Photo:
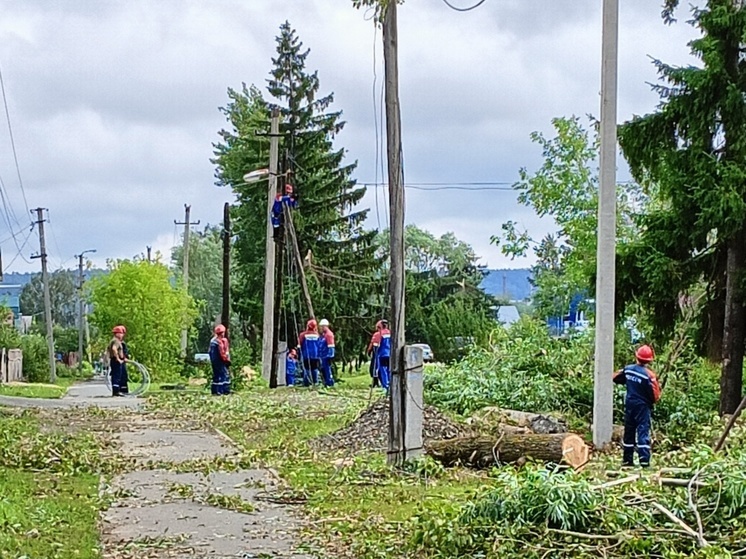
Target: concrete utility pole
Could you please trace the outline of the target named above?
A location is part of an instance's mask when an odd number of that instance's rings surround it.
[[[184,222],[178,222],[174,220],[175,225],[184,225],[183,262],[183,280],[184,288],[188,293],[189,275],[189,251],[190,246],[189,242],[190,236],[190,225],[199,225],[201,221],[194,222],[190,222],[191,205],[185,204],[185,218]],[[181,336],[181,356],[182,358],[186,357],[187,349],[188,328],[185,323],[182,329]]]
[[[601,95],[600,150],[600,173],[598,225],[596,303],[593,426],[593,443],[600,448],[611,442],[613,423],[613,392],[612,375],[614,368],[614,337],[616,214],[616,160],[617,138],[616,130],[617,106],[618,30],[619,0],[603,0]]]
[[[149,263],[152,263],[151,253],[152,249],[151,245],[146,247],[147,251],[147,259]]]
[[[402,166],[401,123],[398,80],[398,42],[397,5],[396,1],[391,1],[387,4],[383,22],[383,46],[385,73],[385,98],[389,192],[390,204],[390,276],[391,324],[392,338],[389,439],[388,462],[399,466],[407,459],[406,442],[407,416],[406,418],[408,388],[406,371],[403,362],[403,353],[405,342],[404,240],[404,225],[405,203]]]
[[[273,350],[273,343],[275,330],[274,317],[276,258],[276,248],[273,237],[273,229],[271,221],[272,208],[277,192],[277,186],[280,136],[279,131],[280,113],[278,108],[274,108],[271,115],[270,140],[267,212],[266,216],[267,222],[266,241],[265,280],[263,328],[262,343],[262,375],[265,380],[270,381],[274,359]]]
[[[227,201],[224,205],[223,228],[223,266],[222,289],[222,298],[221,321],[227,332],[230,324],[230,260],[231,238],[230,205]]]
[[[79,260],[78,267],[78,287],[77,291],[78,305],[78,369],[82,372],[83,354],[84,342],[85,322],[86,320],[84,308],[83,291],[84,282],[83,259],[84,255],[88,253],[95,253],[96,249],[90,249],[82,252],[74,257]]]
[[[40,246],[40,254],[31,258],[41,258],[42,270],[42,277],[47,341],[50,373],[50,381],[53,385],[56,381],[56,366],[51,308],[51,303],[49,287],[49,281],[47,265],[47,257],[44,227],[45,221],[43,217],[44,208],[37,208],[30,213],[37,213],[37,219],[36,224],[38,227]]]

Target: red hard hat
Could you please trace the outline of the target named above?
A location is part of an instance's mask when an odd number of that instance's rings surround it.
[[[291,183],[287,183],[285,186],[285,192],[288,194],[293,193],[294,189],[293,185]]]
[[[125,327],[121,325],[117,325],[112,329],[112,333],[115,334],[124,334],[126,333],[126,329]]]
[[[214,329],[214,333],[217,335],[225,334],[226,330],[225,326],[221,324],[218,324]]]
[[[317,321],[314,319],[310,319],[307,323],[307,329],[313,331],[317,329]]]
[[[635,355],[638,360],[642,362],[652,362],[655,358],[655,354],[652,348],[648,345],[643,345],[636,350]]]

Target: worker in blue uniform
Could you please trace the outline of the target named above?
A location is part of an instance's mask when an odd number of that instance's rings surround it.
[[[293,185],[289,183],[287,183],[284,190],[284,194],[277,194],[272,208],[271,217],[271,221],[273,228],[274,239],[276,239],[280,236],[284,222],[284,206],[293,209],[297,207],[297,201]]]
[[[298,363],[297,358],[297,351],[293,348],[288,351],[286,359],[286,366],[285,370],[286,380],[286,386],[295,386],[295,377]]]
[[[649,467],[651,459],[651,417],[653,406],[660,399],[661,389],[654,371],[648,366],[655,358],[653,349],[649,345],[644,345],[635,350],[636,363],[627,366],[616,372],[613,378],[615,383],[625,385],[626,389],[625,406],[625,424],[623,442],[623,467],[634,467],[634,450],[637,449],[641,468]]]
[[[332,365],[335,354],[335,339],[334,334],[330,327],[330,322],[326,319],[322,319],[319,323],[320,330],[319,345],[322,377],[324,385],[328,387],[334,386],[334,380],[332,370]]]
[[[380,320],[376,325],[376,331],[371,340],[371,344],[375,358],[375,378],[378,378],[381,386],[388,392],[390,383],[390,367],[391,345],[391,333],[388,327],[388,322],[385,320]]]
[[[226,329],[224,325],[218,324],[214,329],[214,337],[210,340],[209,353],[213,374],[211,388],[212,395],[226,395],[230,394],[230,378],[229,367],[231,364],[229,342],[226,336]]]
[[[318,326],[316,319],[310,319],[307,323],[306,330],[299,335],[298,343],[301,353],[301,360],[303,368],[303,382],[304,386],[316,385],[318,381],[320,363],[319,340]]]

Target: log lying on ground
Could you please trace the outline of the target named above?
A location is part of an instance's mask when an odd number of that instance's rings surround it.
[[[426,453],[446,466],[460,464],[480,468],[493,466],[497,463],[514,463],[525,458],[529,458],[540,461],[565,464],[576,468],[586,463],[589,456],[589,449],[580,436],[571,433],[551,434],[519,434],[503,433],[499,438],[484,436],[472,436],[432,442],[426,446]]]

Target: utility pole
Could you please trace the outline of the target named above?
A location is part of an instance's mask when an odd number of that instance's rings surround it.
[[[152,263],[151,253],[152,247],[150,246],[148,246],[146,247],[147,251],[147,259],[149,263]]]
[[[184,288],[188,293],[189,273],[189,258],[190,246],[189,242],[191,225],[199,225],[201,221],[194,222],[190,222],[191,205],[185,204],[185,218],[184,222],[178,222],[174,220],[175,225],[184,225],[183,264],[183,282]],[[187,343],[188,329],[185,323],[182,329],[181,336],[181,356],[182,358],[186,357],[187,349]]]
[[[614,335],[616,219],[616,160],[617,138],[616,134],[617,104],[618,32],[619,0],[603,0],[601,94],[600,151],[600,176],[598,222],[595,346],[593,425],[593,442],[599,449],[611,442],[613,423],[613,392],[612,375],[614,368]]]
[[[405,460],[405,399],[407,390],[403,364],[403,350],[405,342],[404,244],[404,223],[405,203],[401,157],[402,153],[401,138],[401,122],[398,80],[398,44],[397,1],[389,1],[386,6],[383,24],[383,48],[385,72],[385,103],[387,138],[388,175],[390,206],[390,285],[391,316],[390,320],[392,335],[389,441],[388,462],[399,465]]]
[[[265,267],[265,283],[263,315],[262,358],[262,376],[269,382],[271,378],[274,356],[273,341],[275,337],[274,311],[275,305],[276,250],[271,219],[272,209],[277,191],[280,132],[279,134],[280,113],[278,108],[273,108],[271,116],[270,137],[269,167],[266,217],[267,221]]]
[[[79,357],[78,367],[79,371],[82,371],[84,340],[85,323],[86,319],[84,310],[83,289],[84,283],[83,260],[84,255],[88,253],[95,253],[96,249],[89,249],[75,256],[78,260],[78,284],[77,288],[78,308],[78,359]]]
[[[227,333],[230,323],[230,260],[231,238],[230,205],[227,201],[224,205],[223,226],[223,266],[222,289],[222,299],[221,322]]]
[[[45,239],[44,226],[45,221],[43,215],[46,208],[37,208],[30,213],[36,213],[37,217],[36,223],[38,227],[40,246],[40,254],[31,258],[41,258],[45,316],[46,328],[46,334],[48,349],[50,376],[50,381],[53,385],[56,381],[56,369],[52,320],[47,261],[46,243]]]

